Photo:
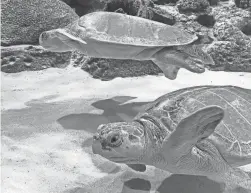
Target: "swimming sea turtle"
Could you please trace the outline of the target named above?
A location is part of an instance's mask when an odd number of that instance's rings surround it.
[[[74,50],[78,50],[87,55],[92,57],[99,58],[126,59],[141,60],[152,60],[164,73],[167,78],[171,79],[175,79],[180,68],[184,68],[195,73],[202,73],[205,71],[204,64],[214,64],[213,59],[206,53],[202,50],[202,46],[197,44],[199,40],[197,36],[184,31],[181,29],[161,23],[138,17],[119,13],[107,12],[94,12],[83,16],[78,20],[62,29],[56,29],[44,32],[40,36],[39,40],[41,45],[48,50],[58,52],[62,52]]]
[[[139,113],[132,122],[122,122],[103,124],[98,127],[98,132],[94,135],[92,148],[94,153],[102,156],[114,162],[129,164],[139,164],[152,165],[158,168],[177,174],[202,175],[214,180],[225,182],[230,188],[233,184],[251,189],[251,180],[247,173],[237,167],[251,163],[251,90],[233,86],[197,86],[178,90],[167,94],[159,98],[146,106],[145,111]]]

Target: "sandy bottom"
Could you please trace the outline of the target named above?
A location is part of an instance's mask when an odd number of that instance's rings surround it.
[[[93,155],[90,148],[92,135],[96,130],[98,125],[104,123],[131,120],[145,103],[155,99],[161,95],[184,87],[202,85],[234,85],[251,89],[251,74],[241,73],[207,72],[203,74],[193,74],[184,70],[180,72],[178,77],[174,82],[163,77],[146,76],[139,78],[118,78],[108,82],[93,79],[86,73],[78,69],[70,67],[66,69],[49,69],[37,72],[26,72],[11,74],[1,73],[2,83],[2,160],[2,192],[7,193],[120,193],[139,193],[154,192],[155,188],[160,193],[222,193],[221,185],[204,177],[177,175],[169,177],[169,173],[147,166],[147,172],[143,173],[130,170],[126,165],[112,163],[97,155]],[[242,168],[251,172],[251,165]]]

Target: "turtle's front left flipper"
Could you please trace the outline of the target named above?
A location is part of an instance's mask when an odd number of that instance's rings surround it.
[[[169,138],[164,140],[163,147],[164,156],[168,159],[173,159],[170,161],[174,162],[178,161],[181,157],[188,154],[194,146],[197,143],[201,141],[209,136],[214,132],[216,127],[224,117],[224,113],[223,109],[217,106],[210,106],[197,111],[194,113],[180,121],[180,122],[177,126],[175,131],[171,134]]]
[[[173,80],[177,78],[177,75],[180,68],[174,65],[167,64],[161,61],[155,60],[152,61],[163,71],[163,72],[166,78],[171,79],[169,80]]]
[[[83,49],[83,45],[84,45],[88,44],[83,40],[70,34],[71,33],[66,32],[66,30],[62,29],[57,29],[56,32],[57,37],[64,43],[69,46],[73,48],[78,49],[80,51],[84,50]]]

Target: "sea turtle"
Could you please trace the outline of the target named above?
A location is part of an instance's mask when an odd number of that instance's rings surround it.
[[[120,13],[106,12],[98,11],[100,12],[93,12],[83,16],[71,24],[62,29],[55,29],[41,33],[39,40],[40,44],[46,49],[57,52],[62,52],[74,50],[78,50],[87,55],[92,57],[99,58],[126,59],[141,60],[152,60],[164,73],[167,78],[171,79],[175,79],[180,68],[184,68],[195,73],[203,73],[205,70],[204,65],[209,64],[213,65],[214,63],[213,59],[206,53],[202,50],[202,46],[197,43],[201,40],[195,35],[187,32],[179,28],[154,21],[134,16],[132,16]]]
[[[251,180],[247,173],[237,167],[246,165],[251,163],[251,90],[233,86],[198,86],[178,90],[167,94],[146,105],[145,110],[139,113],[132,122],[119,122],[99,125],[97,133],[93,137],[92,149],[94,154],[98,154],[114,162],[129,164],[138,164],[151,165],[174,174],[185,174],[206,176],[211,179],[226,183],[231,188],[236,185],[251,189]]]

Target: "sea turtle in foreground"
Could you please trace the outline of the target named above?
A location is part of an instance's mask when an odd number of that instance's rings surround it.
[[[57,52],[62,52],[74,50],[77,50],[89,56],[97,58],[125,59],[142,60],[152,60],[155,64],[159,66],[167,78],[171,79],[175,79],[180,68],[184,68],[195,73],[203,73],[205,70],[204,65],[209,64],[213,65],[214,63],[213,59],[206,53],[202,50],[202,46],[198,44],[199,39],[196,35],[186,32],[181,29],[161,23],[138,17],[119,13],[107,12],[94,12],[83,16],[78,20],[62,29],[56,29],[43,32],[40,36],[39,40],[41,45],[46,49]]]
[[[132,122],[119,122],[99,125],[97,133],[94,135],[92,149],[94,154],[98,154],[114,162],[129,164],[140,164],[151,165],[174,174],[185,174],[206,176],[211,179],[226,183],[228,187],[233,188],[234,184],[242,187],[251,189],[251,180],[247,173],[237,167],[251,163],[251,90],[233,86],[199,86],[182,89],[172,92],[162,96],[153,102],[147,105],[144,111],[140,112]]]

